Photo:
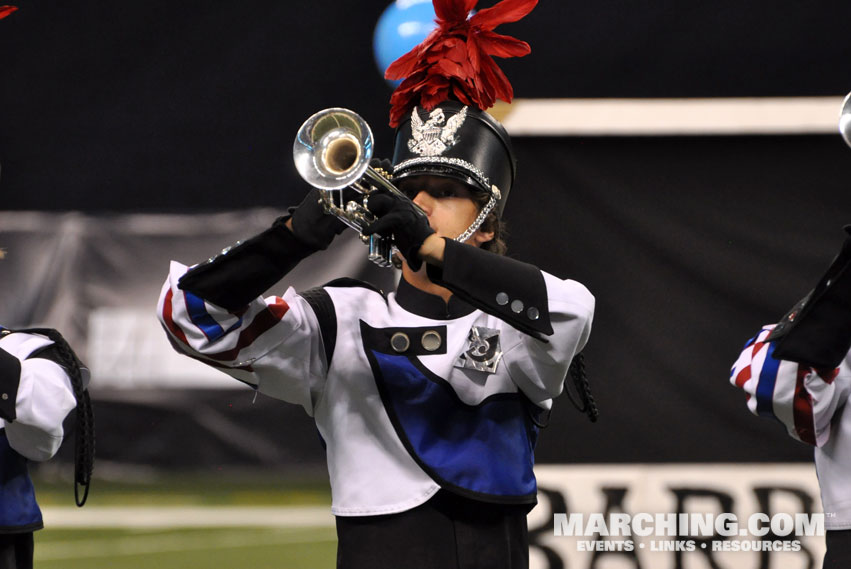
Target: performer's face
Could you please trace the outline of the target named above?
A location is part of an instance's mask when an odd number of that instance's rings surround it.
[[[402,179],[399,183],[400,189],[425,211],[430,225],[439,236],[453,239],[463,233],[475,220],[479,212],[478,207],[474,200],[470,189],[464,184],[453,179],[439,176],[423,175]],[[466,243],[479,246],[493,238],[493,232],[485,232],[478,230]]]

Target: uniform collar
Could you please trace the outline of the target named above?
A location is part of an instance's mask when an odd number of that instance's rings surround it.
[[[420,316],[439,320],[460,318],[473,312],[475,308],[452,294],[447,303],[439,296],[425,292],[409,283],[402,276],[396,290],[396,301],[403,309]]]

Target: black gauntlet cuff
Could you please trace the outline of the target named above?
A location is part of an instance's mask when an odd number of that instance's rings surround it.
[[[839,253],[812,292],[788,312],[768,337],[768,341],[777,341],[774,357],[806,364],[819,369],[823,368],[832,369],[839,365],[851,348],[851,225],[844,228],[849,233]]]
[[[0,348],[0,417],[6,421],[11,422],[16,419],[16,401],[18,388],[20,381],[21,366],[20,361],[16,357]]]
[[[330,245],[334,238],[342,232],[346,227],[344,223],[333,215],[326,213],[321,201],[321,197],[318,189],[311,189],[298,207],[290,207],[288,211],[292,218],[292,232],[299,241],[315,251],[324,250]]]
[[[284,224],[288,217],[277,219],[271,228],[248,240],[224,251],[214,258],[191,269],[180,279],[178,287],[223,308],[233,311],[243,307],[266,291],[315,250],[298,239]]]
[[[540,339],[542,335],[552,335],[546,286],[543,276],[537,267],[472,246],[446,239],[443,268],[427,264],[427,272],[431,281],[445,287],[464,301],[487,313],[497,317],[521,331]]]

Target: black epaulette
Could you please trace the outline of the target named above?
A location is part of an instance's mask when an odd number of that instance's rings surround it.
[[[9,422],[13,422],[16,418],[16,403],[17,395],[20,379],[21,366],[18,358],[4,350],[0,349],[0,418]],[[0,337],[3,337],[13,332],[4,328],[0,328]]]
[[[369,283],[355,279],[343,277],[333,280],[322,286],[306,290],[298,293],[311,307],[317,319],[319,326],[326,358],[326,365],[330,367],[336,343],[337,329],[336,311],[333,302],[325,289],[326,287],[341,288],[365,288],[379,294],[386,300],[386,296],[383,291]]]
[[[384,298],[387,299],[385,292],[370,283],[356,279],[347,277],[343,277],[341,278],[335,279],[323,285],[324,287],[347,288],[355,288],[355,287],[368,289],[379,294]]]

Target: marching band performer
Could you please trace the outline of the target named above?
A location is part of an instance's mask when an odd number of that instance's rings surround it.
[[[851,226],[845,226],[848,235],[839,254],[810,294],[797,304],[775,325],[766,326],[748,342],[732,368],[730,382],[748,393],[747,406],[753,414],[781,421],[793,439],[813,446],[825,520],[827,550],[822,569],[839,569],[851,566],[851,487],[848,482],[851,465],[851,351]]]
[[[87,462],[82,473],[78,470],[75,480],[80,481],[80,474],[84,474],[87,493],[93,455],[91,407],[85,387],[88,382],[88,371],[56,331],[47,329],[18,331],[0,327],[0,569],[33,569],[33,532],[43,528],[43,520],[28,471],[28,462],[48,460],[56,454],[64,438],[63,421],[72,409],[79,407],[86,416],[81,422],[79,413],[77,427],[88,434],[80,439]],[[78,506],[86,501],[78,496]]]
[[[405,78],[392,97],[391,126],[397,127],[391,179],[404,196],[381,190],[369,194],[367,207],[378,218],[362,232],[391,237],[401,256],[401,278],[395,291],[387,295],[365,283],[343,278],[306,291],[287,290],[282,296],[260,296],[306,256],[325,248],[346,226],[323,209],[316,189],[271,228],[207,262],[191,267],[173,261],[158,303],[158,315],[176,350],[217,368],[268,395],[301,405],[314,419],[326,449],[338,536],[338,567],[348,569],[393,567],[514,569],[529,566],[526,515],[537,500],[533,453],[538,432],[563,384],[570,363],[589,339],[595,298],[580,283],[550,275],[533,266],[504,256],[502,212],[515,178],[515,161],[507,131],[485,111],[499,97],[510,101],[512,89],[489,55],[526,55],[528,44],[492,32],[499,23],[518,20],[533,8],[537,0],[505,0],[468,18],[476,0],[434,0],[438,27],[422,44],[388,68],[387,78]]]
[[[75,498],[78,506],[83,506],[87,500],[94,459],[94,421],[90,398],[87,390],[90,374],[60,333],[52,329],[13,330],[0,326],[0,569],[33,569],[34,532],[44,527],[28,465],[31,461],[40,462],[51,459],[58,451],[64,439],[64,420],[72,410],[76,409],[77,430],[75,444]],[[0,247],[0,260],[5,258],[5,250]]]

